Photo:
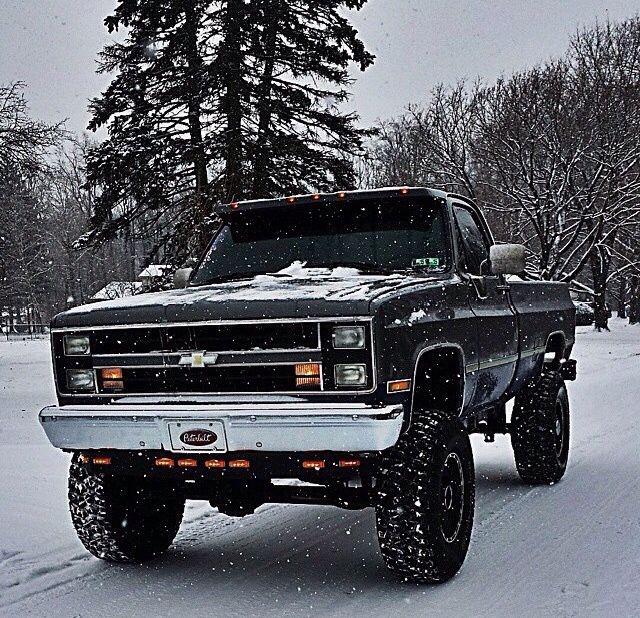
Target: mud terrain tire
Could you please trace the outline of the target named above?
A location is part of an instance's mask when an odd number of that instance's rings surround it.
[[[423,583],[441,583],[453,577],[461,567],[467,552],[473,523],[475,490],[474,464],[470,442],[466,430],[458,418],[440,411],[419,411],[414,413],[410,430],[402,435],[397,444],[385,452],[377,485],[376,509],[378,534],[381,551],[387,567],[404,580]]]
[[[566,471],[569,448],[569,403],[565,385],[559,371],[549,369],[544,371],[538,381],[531,385],[516,398],[511,423],[511,438],[517,469],[522,480],[529,484],[551,484],[559,481]]]
[[[80,540],[88,551],[97,557],[107,561],[121,563],[140,563],[151,559],[166,551],[173,541],[181,523],[185,501],[184,497],[174,485],[153,480],[91,471],[81,462],[78,454],[74,454],[70,466],[68,490],[69,505],[72,521]]]

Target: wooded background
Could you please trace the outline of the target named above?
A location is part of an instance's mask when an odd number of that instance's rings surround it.
[[[343,111],[349,96],[349,66],[365,70],[375,61],[346,17],[345,9],[360,9],[367,0],[331,0],[321,3],[299,0],[173,0],[121,1],[105,22],[106,28],[123,32],[122,42],[109,44],[101,53],[99,70],[114,76],[108,88],[91,101],[90,130],[106,127],[107,138],[100,142],[68,133],[62,123],[51,126],[31,117],[21,82],[0,86],[0,319],[18,322],[46,321],[56,312],[83,302],[110,281],[131,281],[150,262],[179,266],[198,256],[215,226],[211,207],[220,201],[386,185],[427,185],[471,196],[483,207],[498,241],[520,242],[528,246],[528,277],[564,281],[595,307],[596,328],[606,328],[611,309],[640,323],[640,18],[598,24],[575,33],[564,56],[488,83],[481,80],[440,85],[400,116],[361,128],[356,114]]]

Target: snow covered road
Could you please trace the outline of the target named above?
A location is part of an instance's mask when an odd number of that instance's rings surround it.
[[[329,507],[268,505],[244,520],[220,516],[202,502],[191,505],[174,546],[163,558],[143,566],[112,566],[89,556],[75,538],[66,507],[66,472],[69,457],[49,446],[37,422],[37,410],[54,400],[47,341],[0,343],[0,615],[49,616],[309,616],[640,616],[640,329],[613,319],[611,333],[596,334],[588,328],[580,329],[575,350],[580,379],[569,385],[572,408],[572,447],[567,475],[557,486],[530,488],[522,485],[517,478],[508,438],[499,436],[492,446],[474,436],[478,488],[475,529],[467,560],[460,574],[445,586],[429,587],[402,584],[386,573],[378,552],[372,511],[348,512]]]

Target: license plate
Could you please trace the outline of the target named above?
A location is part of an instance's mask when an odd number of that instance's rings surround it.
[[[211,420],[200,420],[200,421],[188,420],[184,421],[171,421],[167,423],[171,444],[171,450],[176,451],[223,452],[227,451],[226,439],[223,422]]]

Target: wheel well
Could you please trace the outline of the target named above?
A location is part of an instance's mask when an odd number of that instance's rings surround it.
[[[418,358],[416,367],[412,409],[439,410],[452,413],[457,416],[462,408],[464,391],[464,368],[462,352],[458,348],[450,347],[441,347],[423,352]]]

